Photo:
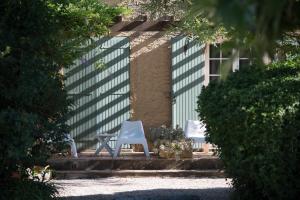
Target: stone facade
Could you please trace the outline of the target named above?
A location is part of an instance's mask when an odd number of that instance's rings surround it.
[[[146,133],[150,127],[158,127],[162,125],[171,126],[171,50],[170,37],[165,35],[163,32],[156,31],[146,32],[132,32],[121,32],[111,34],[113,35],[130,37],[130,52],[130,78],[131,100],[131,116],[132,120],[142,120]]]

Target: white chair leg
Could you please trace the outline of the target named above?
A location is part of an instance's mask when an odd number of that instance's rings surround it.
[[[78,158],[77,150],[75,142],[72,138],[69,143],[71,147],[71,155],[76,158]]]
[[[116,158],[118,155],[121,149],[122,143],[117,143],[116,148],[115,147],[113,158]]]
[[[144,149],[144,152],[147,158],[148,157],[149,159],[150,156],[148,147],[147,142],[143,142],[142,144]]]

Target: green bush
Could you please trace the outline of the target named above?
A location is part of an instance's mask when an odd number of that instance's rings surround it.
[[[278,63],[267,66],[252,66],[231,74],[228,79],[223,81],[210,83],[202,92],[198,100],[198,108],[199,116],[207,124],[207,131],[208,141],[217,145],[219,149],[219,154],[224,163],[228,175],[233,178],[233,185],[236,191],[234,197],[237,199],[281,199],[297,199],[300,194],[300,156],[299,152],[300,146],[300,58],[295,58],[284,62]]]
[[[181,158],[191,158],[193,149],[192,146],[192,140],[188,139],[185,139],[183,129],[178,126],[175,128],[170,127],[166,127],[165,125],[160,126],[162,127],[154,128],[150,128],[150,134],[146,135],[148,143],[149,143],[152,151],[160,157],[163,158],[174,158],[176,154],[177,155]]]
[[[51,152],[63,138],[65,132],[68,132],[67,120],[71,103],[64,88],[64,78],[61,73],[62,68],[70,67],[75,59],[89,49],[84,47],[86,40],[106,34],[115,17],[123,13],[124,8],[114,8],[106,5],[97,0],[0,0],[0,115],[0,196],[8,190],[10,194],[19,194],[20,198],[16,196],[5,199],[46,199],[48,198],[34,198],[35,193],[27,192],[14,193],[13,189],[17,189],[11,184],[3,189],[1,186],[11,182],[13,178],[17,173],[20,184],[25,183],[32,184],[38,190],[37,183],[29,183],[27,169],[33,169],[35,165],[44,165]]]
[[[27,180],[21,180],[15,179],[5,183],[5,185],[2,185],[1,188],[0,200],[6,200],[10,199],[15,200],[47,200],[56,199],[58,193],[54,185],[50,183],[46,183],[42,182]]]
[[[153,143],[158,140],[171,140],[169,141],[176,140],[180,140],[184,139],[184,134],[182,128],[178,127],[178,126],[175,128],[170,127],[166,127],[165,125],[160,126],[162,127],[154,128],[150,128],[150,134],[148,134],[146,135],[147,139],[148,142]]]

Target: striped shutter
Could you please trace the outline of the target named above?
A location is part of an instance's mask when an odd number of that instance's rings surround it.
[[[118,131],[122,122],[129,119],[130,115],[129,92],[130,92],[129,67],[129,39],[126,37],[102,37],[93,43],[91,50],[80,58],[76,60],[74,65],[70,68],[65,70],[66,79],[65,83],[68,93],[74,100],[73,111],[68,121],[71,128],[71,135],[75,140],[79,150],[86,149],[95,149],[96,145],[95,135],[107,132],[112,133]],[[111,146],[113,147],[116,143],[112,141]]]
[[[179,36],[172,39],[172,92],[173,96],[172,115],[172,124],[174,128],[178,125],[184,129],[186,120],[198,120],[198,113],[195,111],[197,107],[197,98],[201,92],[202,87],[204,83],[205,46],[198,43],[198,42],[183,36]]]

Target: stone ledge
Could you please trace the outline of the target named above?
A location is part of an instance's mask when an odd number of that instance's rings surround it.
[[[55,175],[54,178],[57,179],[87,179],[85,178],[92,179],[96,178],[113,177],[111,176],[118,177],[184,177],[207,178],[225,178],[226,176],[224,172],[225,171],[219,170],[87,170],[85,171],[55,171]]]
[[[212,158],[190,159],[184,159],[176,161],[175,159],[139,159],[124,159],[120,158],[116,159],[111,159],[107,158],[103,159],[97,158],[81,158],[77,159],[52,159],[48,161],[48,163],[52,169],[62,171],[71,171],[102,170],[219,170],[223,169],[223,165],[221,161],[217,158]]]

